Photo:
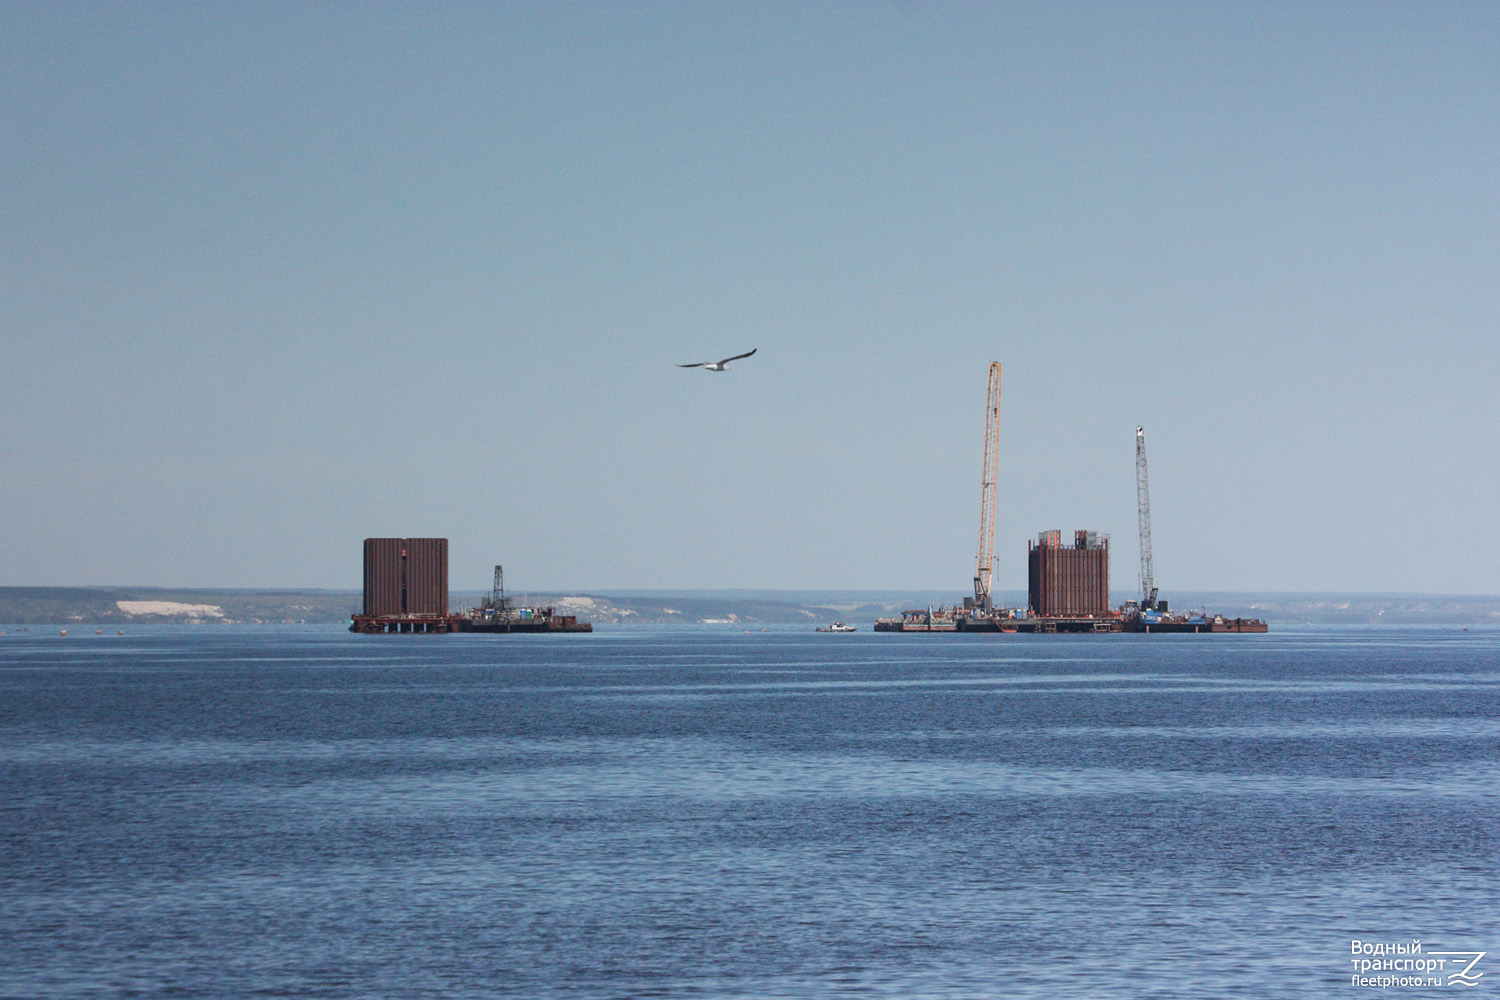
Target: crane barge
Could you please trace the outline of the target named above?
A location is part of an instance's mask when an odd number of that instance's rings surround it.
[[[478,606],[462,612],[456,616],[454,631],[474,633],[529,633],[592,632],[592,625],[587,622],[579,623],[576,616],[556,614],[553,607],[520,607],[513,605],[505,593],[503,566],[495,565],[492,592],[482,599]]]
[[[874,631],[1044,633],[1067,632],[1190,632],[1194,633],[1267,632],[1267,625],[1258,619],[1229,618],[1200,611],[1173,614],[1158,596],[1152,554],[1149,491],[1144,428],[1136,427],[1136,460],[1141,596],[1116,609],[1109,606],[1108,585],[1109,536],[1090,531],[1077,531],[1072,544],[1064,544],[1059,531],[1044,532],[1028,547],[1029,608],[995,608],[991,594],[998,467],[1001,363],[991,362],[987,390],[979,533],[972,598],[965,598],[961,606],[906,610],[900,617],[877,619]]]
[[[1154,576],[1147,462],[1144,430],[1142,426],[1136,426],[1136,462],[1140,559],[1140,576],[1141,598],[1128,602],[1120,609],[1121,631],[1151,633],[1174,632],[1267,632],[1268,628],[1264,622],[1256,619],[1228,618],[1222,615],[1209,615],[1203,611],[1176,613],[1169,611],[1168,602],[1160,599]]]

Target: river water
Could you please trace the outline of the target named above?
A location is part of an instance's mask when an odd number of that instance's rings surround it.
[[[1472,968],[1484,996],[1500,982],[1500,628],[1285,628],[1263,636],[919,636],[706,626],[610,627],[582,636],[354,636],[335,627],[196,626],[128,629],[125,635],[33,628],[0,636],[0,997],[1302,997],[1453,994],[1445,978],[1380,987],[1356,982],[1363,943],[1492,954]]]

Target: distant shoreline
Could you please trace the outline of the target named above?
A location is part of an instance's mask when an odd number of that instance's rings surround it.
[[[40,624],[116,626],[129,623],[238,624],[312,624],[344,622],[361,608],[362,593],[354,590],[109,587],[0,587],[0,627]],[[824,624],[836,618],[858,624],[907,609],[961,603],[962,592],[845,590],[738,590],[617,590],[514,594],[521,603],[556,607],[558,611],[600,624],[729,621],[746,624]],[[1500,624],[1500,595],[1182,592],[1165,594],[1175,609],[1202,607],[1228,616],[1257,617],[1273,624]],[[1003,607],[1024,605],[1025,593],[1002,592],[996,599]],[[478,591],[453,593],[455,606],[478,603]],[[1119,591],[1112,596],[1118,604],[1134,594]]]

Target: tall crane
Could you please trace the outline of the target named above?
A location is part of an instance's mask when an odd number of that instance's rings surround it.
[[[494,573],[492,590],[488,598],[482,600],[480,610],[488,617],[504,617],[509,610],[508,601],[505,595],[503,567],[497,564],[494,568]]]
[[[986,408],[984,458],[978,552],[974,585],[975,607],[987,612],[992,608],[991,589],[994,525],[996,502],[996,486],[998,475],[1000,393],[1001,389],[1001,364],[992,361],[989,372]]]
[[[1142,600],[1141,605],[1142,610],[1153,609],[1156,605],[1158,591],[1154,581],[1152,554],[1147,464],[1143,427],[1137,426],[1136,431],[1136,465],[1140,546]]]

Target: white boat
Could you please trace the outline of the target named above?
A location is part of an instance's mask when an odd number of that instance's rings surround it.
[[[828,626],[816,628],[816,631],[822,633],[851,633],[856,631],[856,627],[846,624],[841,621],[837,621]]]

